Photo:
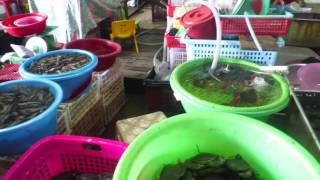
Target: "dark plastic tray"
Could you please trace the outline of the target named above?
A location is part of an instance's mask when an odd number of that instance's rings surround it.
[[[146,87],[154,87],[167,88],[171,89],[170,86],[170,85],[169,81],[159,81],[154,79],[156,75],[154,68],[152,68],[148,73],[146,78],[144,79],[143,84]]]
[[[177,114],[182,113],[184,112],[183,108],[180,102],[176,100],[173,94],[173,92],[170,86],[169,81],[159,81],[154,79],[156,74],[155,73],[154,68],[152,68],[149,72],[147,76],[144,80],[143,85],[145,89],[145,97],[149,111],[158,111],[158,110],[162,111],[168,115],[173,115]]]
[[[320,92],[295,91],[296,92],[292,92],[292,100],[289,106],[288,113],[288,123],[287,128],[288,126],[287,132],[298,141],[315,156],[315,157],[320,163],[320,145],[319,136],[320,134],[319,127],[317,128],[314,126],[320,126],[320,111],[318,111],[318,116],[316,119],[314,115],[310,114],[308,110],[308,106],[318,109],[320,108]]]

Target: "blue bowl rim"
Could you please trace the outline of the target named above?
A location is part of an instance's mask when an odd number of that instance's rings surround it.
[[[76,49],[66,49],[64,50],[58,50],[52,51],[31,57],[22,64],[19,69],[19,73],[24,77],[29,78],[46,78],[52,80],[60,80],[67,79],[79,76],[88,72],[93,71],[93,69],[97,66],[98,62],[97,56],[92,53],[88,51]],[[51,75],[45,74],[37,74],[27,71],[27,69],[33,61],[35,61],[39,60],[44,57],[52,55],[56,55],[57,54],[82,54],[86,55],[90,58],[90,62],[86,65],[78,69],[66,72],[67,73],[57,74],[49,74]]]
[[[28,82],[40,83],[48,86],[49,87],[53,87],[53,89],[57,92],[54,100],[50,106],[44,111],[40,114],[31,119],[13,126],[5,128],[0,129],[0,134],[3,133],[5,133],[11,131],[17,130],[33,123],[40,120],[44,117],[48,115],[48,114],[59,106],[62,101],[63,97],[63,93],[62,89],[58,84],[53,81],[48,80],[44,79],[25,79],[21,80],[17,80],[5,82],[0,84],[0,88],[6,86],[16,84],[22,84],[23,86],[23,83]]]

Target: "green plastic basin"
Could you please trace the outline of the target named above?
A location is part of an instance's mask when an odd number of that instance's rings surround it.
[[[186,112],[212,111],[217,111],[230,112],[239,114],[255,118],[263,121],[267,120],[269,116],[284,109],[288,105],[289,101],[289,89],[287,84],[285,80],[279,75],[270,73],[274,80],[280,84],[281,90],[281,97],[277,99],[273,102],[261,106],[251,107],[239,107],[223,105],[218,104],[208,101],[199,98],[192,92],[187,91],[181,84],[181,79],[189,72],[193,69],[203,67],[204,61],[211,61],[209,60],[192,60],[178,66],[172,73],[170,81],[170,85],[173,90],[176,97],[181,100],[181,102]],[[220,58],[218,62],[222,63],[239,64],[243,66],[249,67],[251,69],[258,69],[259,65],[249,62],[235,59],[227,58]]]
[[[222,155],[226,157],[234,156],[240,154],[249,164],[262,180],[320,180],[320,166],[313,156],[294,140],[280,131],[265,123],[243,116],[231,113],[217,112],[207,112],[205,113],[189,113],[175,116],[160,122],[148,129],[136,138],[128,148],[121,158],[116,168],[113,179],[118,180],[158,180],[163,167],[167,164],[176,164],[178,159],[183,161],[201,152],[213,153]]]

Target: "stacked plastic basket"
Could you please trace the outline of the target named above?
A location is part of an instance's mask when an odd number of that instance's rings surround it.
[[[182,63],[187,60],[205,58],[212,57],[216,43],[216,40],[190,39],[185,35],[181,38],[174,36],[169,36],[167,33],[165,36],[167,48],[167,60],[170,64],[170,68],[174,69],[177,65]],[[284,14],[274,15],[248,15],[252,28],[256,35],[283,36],[287,34],[293,17],[293,14],[286,12]],[[277,52],[273,51],[241,50],[240,41],[232,41],[226,40],[222,42],[221,52],[220,56],[247,60],[262,65],[274,65],[277,60]],[[223,36],[224,35],[246,35],[250,34],[245,19],[245,15],[220,15]],[[172,23],[167,26],[172,26],[175,17],[175,10],[184,7],[182,0],[172,0],[168,2],[167,10],[168,14],[168,22]],[[178,47],[180,51],[178,51],[172,47]]]

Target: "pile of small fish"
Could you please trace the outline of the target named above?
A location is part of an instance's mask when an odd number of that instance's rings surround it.
[[[257,179],[255,174],[246,162],[238,155],[232,159],[226,159],[222,156],[206,153],[201,153],[192,158],[187,160],[183,163],[179,162],[175,165],[166,165],[163,169],[160,176],[160,180],[243,180],[241,179],[250,180],[255,180]]]
[[[25,121],[29,120],[38,115],[47,109],[52,103],[55,97],[49,92],[48,88],[36,88],[32,87],[20,86],[21,87],[16,87],[10,90],[11,91],[0,92],[0,129],[16,125]]]
[[[59,74],[75,70],[80,68],[88,64],[90,61],[89,57],[87,55],[79,54],[57,54],[55,55],[47,56],[40,59],[32,62],[29,68],[29,72],[37,74]]]
[[[181,79],[182,86],[189,92],[201,99],[225,106],[242,107],[255,107],[267,105],[275,101],[281,97],[282,91],[280,84],[269,74],[261,71],[235,64],[219,64],[212,75],[208,73],[210,66],[205,60],[202,67],[193,69],[189,71]]]
[[[99,175],[93,174],[84,174],[72,172],[67,172],[58,175],[51,178],[51,180],[112,180],[112,174],[108,173],[104,173]]]

